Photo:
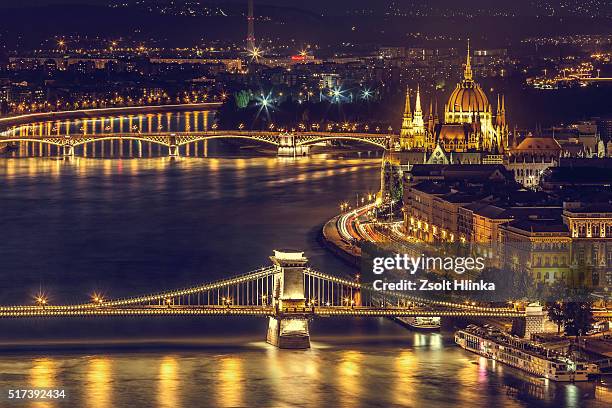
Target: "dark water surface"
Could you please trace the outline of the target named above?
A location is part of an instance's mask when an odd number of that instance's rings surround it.
[[[321,225],[335,214],[340,201],[355,200],[355,193],[374,193],[379,187],[379,160],[318,156],[298,161],[274,158],[186,158],[175,161],[164,158],[113,160],[75,158],[72,162],[46,158],[0,159],[0,304],[28,303],[42,287],[53,304],[87,301],[92,292],[102,292],[107,297],[120,297],[191,285],[249,271],[267,263],[273,248],[304,249],[313,266],[328,273],[345,274],[351,269],[328,253],[316,240]],[[258,319],[180,318],[141,319],[55,320],[0,321],[0,407],[319,407],[464,407],[562,407],[603,407],[612,404],[612,378],[581,384],[557,384],[533,378],[454,347],[450,333],[436,334],[413,333],[385,320],[316,320],[311,326],[313,349],[306,351],[277,350],[263,343],[267,322]],[[5,398],[10,388],[66,388],[67,400],[54,402],[10,402]]]

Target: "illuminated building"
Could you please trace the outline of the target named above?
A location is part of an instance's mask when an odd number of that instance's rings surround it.
[[[607,203],[597,204],[574,202],[564,203],[563,219],[569,230],[572,241],[572,264],[576,271],[576,278],[579,283],[583,282],[593,287],[604,286],[608,287],[612,286],[612,205]]]
[[[459,241],[474,236],[474,232],[461,233],[465,228],[466,221],[460,219],[461,208],[475,202],[489,199],[492,195],[492,189],[502,190],[502,186],[513,183],[512,175],[506,171],[502,165],[416,165],[412,168],[411,177],[411,183],[404,186],[404,226],[409,235],[430,243]],[[473,225],[471,218],[469,222]]]
[[[499,96],[495,115],[486,95],[478,83],[474,81],[469,48],[469,43],[463,79],[452,92],[444,109],[443,123],[438,117],[437,110],[430,102],[430,110],[426,122],[423,118],[420,90],[417,88],[414,113],[411,109],[410,94],[406,94],[406,105],[399,143],[399,149],[405,151],[415,150],[431,152],[439,145],[445,152],[484,152],[499,156],[495,161],[490,161],[490,164],[501,163],[501,155],[508,149],[508,127],[506,120],[505,98]],[[456,156],[457,161],[461,161],[460,156]]]
[[[514,173],[515,180],[526,187],[533,188],[539,185],[541,175],[549,168],[558,164],[562,149],[558,142],[551,136],[534,136],[530,134],[517,146],[510,149],[506,168]]]
[[[567,282],[570,275],[569,253],[571,246],[571,240],[567,226],[563,224],[559,218],[553,216],[549,219],[525,219],[515,220],[504,225],[500,226],[500,248],[505,268],[515,272],[525,271],[537,282],[553,283],[557,281]]]

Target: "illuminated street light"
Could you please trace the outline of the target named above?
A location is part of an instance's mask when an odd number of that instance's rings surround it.
[[[101,294],[95,293],[94,293],[91,298],[92,298],[92,302],[96,304],[102,304],[104,300],[103,296]]]
[[[361,98],[365,100],[369,100],[371,98],[372,94],[372,93],[369,89],[365,88],[361,93]]]
[[[48,301],[48,300],[44,293],[40,293],[35,296],[35,301],[38,306],[43,306],[47,305]]]
[[[330,91],[330,95],[332,98],[332,102],[336,103],[340,103],[342,98],[344,97],[344,93],[345,91],[340,87],[335,87]]]
[[[256,47],[251,48],[253,49],[247,49],[247,54],[250,58],[252,62],[253,61],[258,62],[261,57],[263,56],[263,52],[260,48]]]

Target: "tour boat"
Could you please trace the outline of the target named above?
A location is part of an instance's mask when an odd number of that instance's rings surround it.
[[[470,324],[467,328],[455,332],[455,342],[464,349],[524,371],[530,374],[552,380],[562,382],[587,381],[589,375],[597,372],[596,367],[585,361],[579,360],[529,341],[512,336],[493,328],[485,328]]]

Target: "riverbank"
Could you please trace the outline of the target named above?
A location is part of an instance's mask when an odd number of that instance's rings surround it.
[[[338,221],[341,216],[338,215],[326,222],[321,231],[321,243],[332,253],[350,265],[356,267],[360,267],[361,253],[360,248],[346,241],[342,238],[338,228]]]

